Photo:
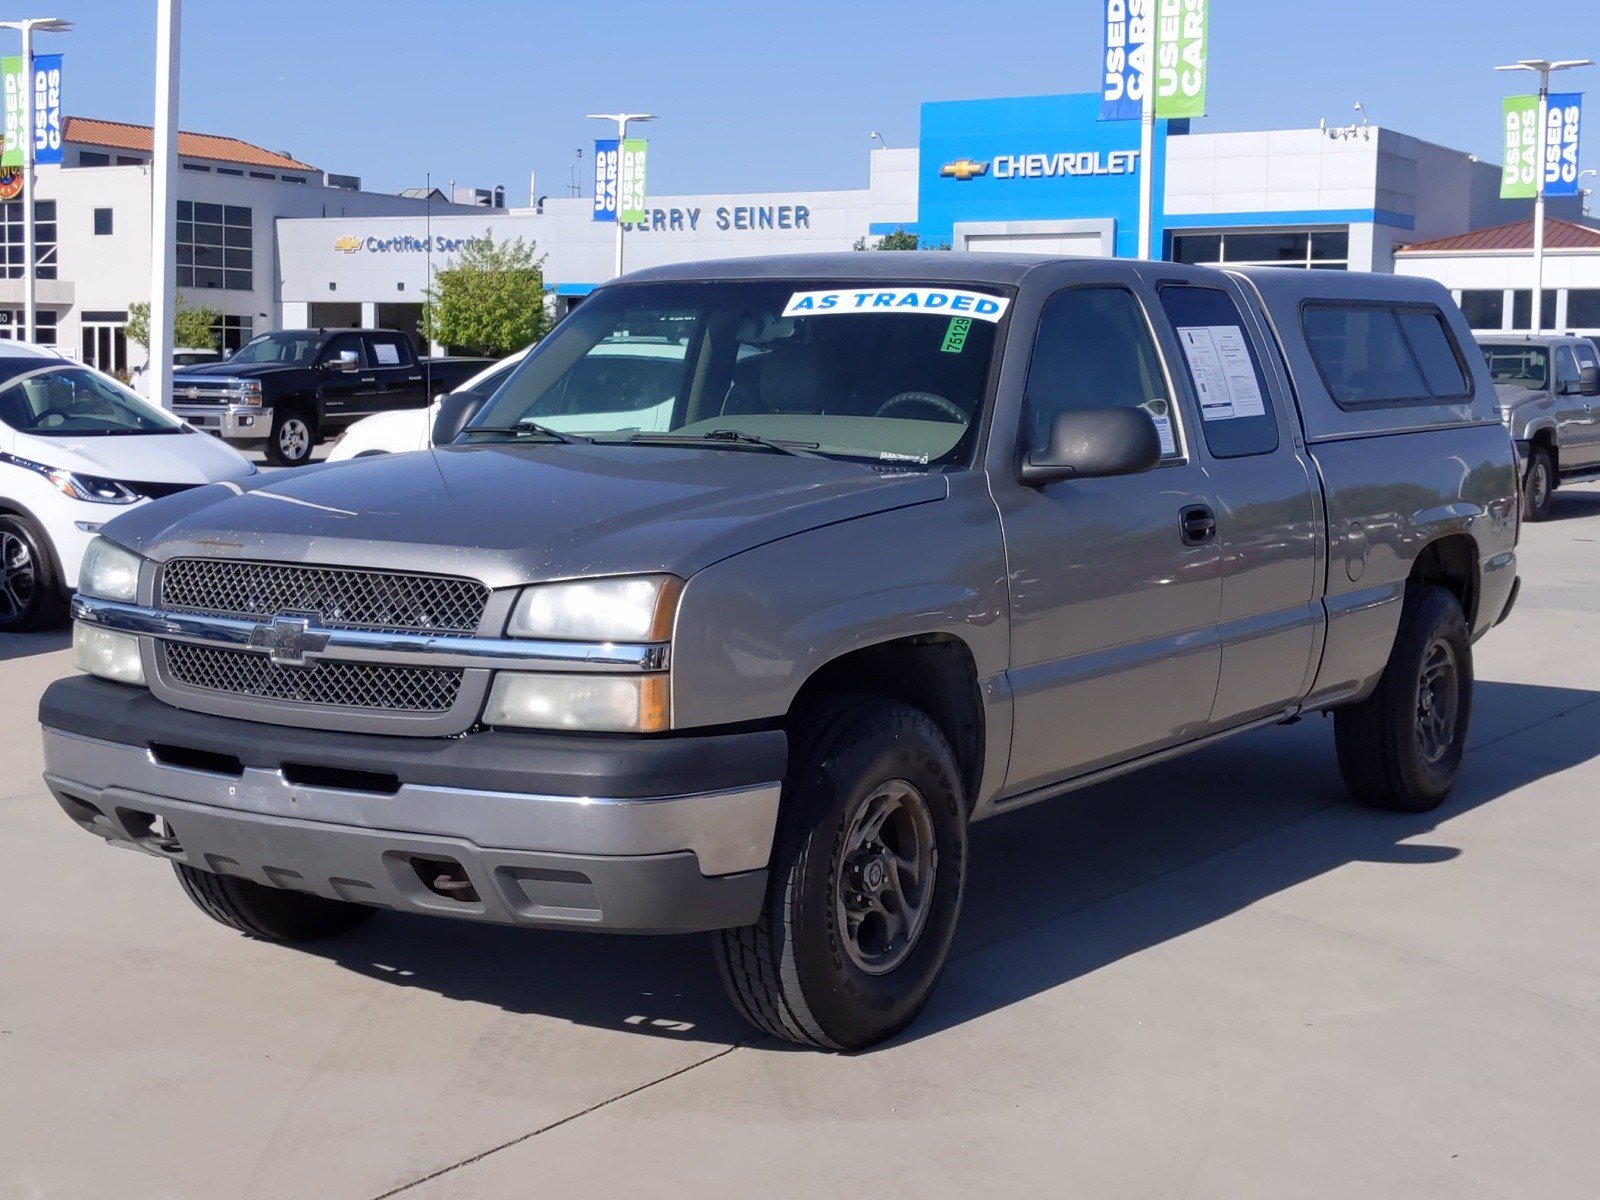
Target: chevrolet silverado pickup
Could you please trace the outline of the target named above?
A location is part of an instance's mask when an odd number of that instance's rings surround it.
[[[277,330],[254,339],[225,361],[178,370],[172,381],[173,411],[193,426],[228,441],[240,449],[263,448],[269,461],[280,466],[298,466],[309,461],[315,446],[361,418],[379,412],[427,408],[436,396],[448,392],[489,364],[482,358],[419,358],[409,334],[380,330]]]
[[[1485,362],[1447,291],[1421,278],[1017,256],[909,253],[750,259],[649,269],[599,288],[486,397],[444,403],[435,448],[198,488],[111,522],[88,554],[74,607],[77,676],[55,683],[40,701],[48,786],[68,817],[94,836],[168,860],[193,903],[227,928],[283,943],[346,934],[381,909],[523,926],[636,933],[707,931],[731,1001],[760,1031],[817,1048],[865,1048],[905,1028],[926,1001],[947,958],[967,879],[968,826],[1251,729],[1330,711],[1344,784],[1358,801],[1414,814],[1440,805],[1461,772],[1473,702],[1473,645],[1509,613],[1517,592],[1518,476]],[[636,344],[675,348],[670,420],[642,422],[597,381]]]
[[[1477,340],[1489,366],[1501,414],[1517,447],[1522,481],[1524,518],[1541,522],[1549,517],[1555,491],[1561,484],[1600,477],[1600,385],[1600,353],[1591,339],[1570,335],[1479,335]]]

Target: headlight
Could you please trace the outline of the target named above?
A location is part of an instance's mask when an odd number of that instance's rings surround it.
[[[262,402],[262,386],[259,380],[241,380],[238,385],[238,398],[239,402],[246,405],[259,406]]]
[[[56,468],[7,453],[0,453],[0,460],[42,475],[66,496],[79,501],[123,505],[133,503],[141,499],[139,494],[118,481],[74,473],[61,468]]]
[[[75,665],[80,670],[98,677],[118,682],[143,686],[145,682],[138,638],[134,635],[106,629],[80,621],[74,623],[73,643]]]
[[[670,637],[681,581],[671,576],[643,576],[635,577],[573,581],[530,586],[520,595],[511,616],[507,633],[513,637],[559,640],[589,640],[619,642],[663,641]]]
[[[101,537],[97,537],[88,547],[80,567],[78,592],[88,597],[131,603],[136,602],[139,572],[142,560],[135,554]]]
[[[621,676],[597,674],[571,675],[502,672],[496,676],[483,717],[484,724],[562,730],[647,733],[667,730],[669,723],[668,679],[666,675]]]

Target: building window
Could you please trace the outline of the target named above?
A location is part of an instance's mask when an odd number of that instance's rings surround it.
[[[285,174],[280,177],[282,181],[297,184],[306,184],[306,178],[302,176],[294,176]]]
[[[127,315],[125,311],[87,311],[82,314],[82,361],[103,371],[126,381],[128,376],[126,327]]]
[[[95,236],[109,236],[113,234],[113,210],[109,208],[95,208],[93,212],[93,227]]]
[[[179,286],[244,291],[253,290],[253,237],[252,210],[248,207],[184,201],[178,201],[177,268]]]
[[[1461,292],[1459,304],[1468,321],[1469,327],[1475,330],[1499,330],[1503,329],[1504,309],[1504,292],[1500,289],[1466,289]]]
[[[24,310],[20,306],[0,308],[0,340],[24,340]],[[36,333],[36,343],[42,345],[55,345],[57,341],[58,315],[54,310],[38,308],[35,315]]]
[[[223,315],[211,330],[214,343],[220,344],[224,353],[230,356],[238,351],[253,338],[253,316]]]
[[[119,155],[116,158],[116,165],[120,166],[135,165],[143,165],[146,161],[144,158],[132,155]]]
[[[1591,331],[1600,329],[1600,289],[1570,289],[1568,293],[1567,327],[1576,330]]]
[[[56,201],[38,200],[34,204],[36,247],[36,279],[57,280],[57,246]],[[0,242],[3,246],[4,278],[19,279],[24,277],[24,215],[21,200],[4,203],[0,218]]]
[[[244,171],[240,169],[223,167],[220,166],[216,168],[216,173],[220,175],[239,177],[244,177]]]
[[[200,173],[210,173],[211,168],[206,165],[189,162],[184,162],[181,164],[182,170]]]
[[[1513,308],[1512,329],[1517,330],[1531,330],[1532,308],[1532,290],[1520,290],[1513,293]],[[1554,289],[1548,289],[1543,292],[1541,305],[1542,313],[1541,330],[1552,330],[1556,323],[1556,305],[1557,295]]]
[[[252,170],[249,174],[251,178],[265,180],[276,180],[277,177],[272,173]]]
[[[1347,228],[1325,230],[1263,231],[1246,230],[1203,233],[1178,233],[1170,235],[1169,254],[1171,261],[1200,265],[1262,265],[1324,269],[1348,269],[1349,235]]]
[[[84,167],[110,166],[111,160],[109,153],[83,150],[78,152],[78,165]]]

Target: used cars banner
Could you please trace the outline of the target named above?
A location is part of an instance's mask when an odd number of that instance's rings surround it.
[[[1154,72],[1154,115],[1159,118],[1188,118],[1204,115],[1208,66],[1208,0],[1104,0],[1101,120],[1140,119],[1152,68]]]

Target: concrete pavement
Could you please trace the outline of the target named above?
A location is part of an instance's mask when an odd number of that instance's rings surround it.
[[[1593,1197],[1592,1143],[1600,1091],[1600,487],[1561,493],[1553,522],[1524,531],[1522,600],[1512,621],[1480,644],[1473,748],[1460,789],[1441,812],[1417,819],[1366,812],[1344,803],[1325,720],[1272,730],[974,829],[972,882],[955,959],[924,1018],[892,1046],[854,1057],[805,1053],[752,1038],[721,998],[702,939],[605,939],[474,927],[389,914],[307,953],[244,940],[195,913],[163,864],[109,849],[73,828],[41,788],[33,709],[41,687],[69,669],[63,636],[0,639],[0,840],[9,850],[0,933],[0,1197],[344,1197],[1014,1195],[1181,1197]]]

